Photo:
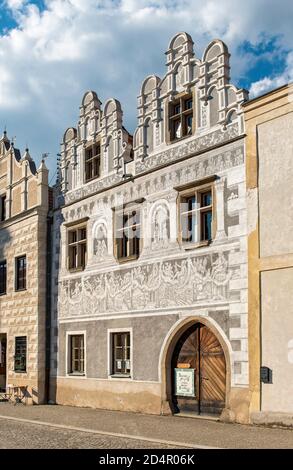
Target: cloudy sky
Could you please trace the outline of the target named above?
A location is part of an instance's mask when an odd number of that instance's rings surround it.
[[[48,165],[54,178],[56,156],[64,129],[77,123],[79,106],[84,92],[89,89],[95,90],[103,103],[110,96],[120,100],[124,113],[124,123],[130,132],[134,131],[136,124],[136,100],[143,77],[153,73],[163,77],[165,71],[165,51],[172,36],[178,31],[187,31],[194,39],[196,56],[201,57],[204,49],[211,40],[217,37],[226,41],[231,53],[232,80],[236,85],[250,89],[250,96],[256,96],[293,79],[293,0],[165,0],[0,0],[0,132],[6,126],[10,138],[15,137],[17,147],[22,150],[28,145],[32,156],[39,163],[42,153],[49,152]]]

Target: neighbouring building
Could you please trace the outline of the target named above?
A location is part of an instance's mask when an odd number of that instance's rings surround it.
[[[121,105],[116,99],[109,99],[103,106],[95,92],[87,92],[82,100],[77,128],[66,129],[61,147],[60,173],[53,219],[52,285],[51,400],[63,404],[160,414],[174,413],[221,414],[222,419],[248,423],[250,402],[248,358],[247,223],[243,103],[247,97],[247,92],[230,84],[229,51],[221,40],[211,42],[200,59],[194,55],[192,39],[187,33],[179,33],[171,40],[166,55],[167,72],[163,79],[153,75],[144,79],[138,98],[138,126],[133,136],[123,127]]]
[[[27,387],[27,402],[42,403],[45,399],[45,365],[46,332],[47,242],[48,186],[48,171],[43,161],[37,170],[27,148],[23,157],[4,133],[0,141],[0,388],[11,386]]]
[[[293,84],[281,87],[244,105],[247,139],[246,146],[247,154],[248,233],[249,299],[249,347],[251,406],[251,414],[252,422],[274,424],[293,424],[293,248],[293,197],[291,189],[293,178]]]

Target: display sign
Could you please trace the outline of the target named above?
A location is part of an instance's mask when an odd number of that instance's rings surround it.
[[[194,369],[190,369],[175,368],[175,395],[180,396],[194,397],[195,395],[194,380]]]

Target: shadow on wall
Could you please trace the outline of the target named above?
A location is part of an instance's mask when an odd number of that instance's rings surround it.
[[[59,347],[58,338],[58,294],[59,274],[61,259],[61,227],[64,221],[64,218],[60,210],[54,210],[49,214],[48,227],[48,256],[47,307],[47,327],[46,350],[46,401],[50,404],[56,403],[56,399],[58,352]],[[63,200],[63,196],[60,192],[54,199],[58,201],[58,205],[62,206]]]

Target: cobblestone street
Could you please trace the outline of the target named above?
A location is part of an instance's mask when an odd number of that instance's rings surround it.
[[[13,405],[5,403],[0,403],[0,449],[14,448],[73,449],[95,448],[100,449],[134,449],[200,448],[212,447],[219,448],[293,448],[293,430],[270,428],[232,424],[224,424],[216,421],[170,416],[155,416],[130,413],[99,410],[51,405],[33,406]]]
[[[147,449],[156,448],[163,449],[174,448],[174,446],[170,446],[154,443],[124,438],[119,438],[112,436],[99,436],[84,432],[79,432],[71,430],[63,430],[44,426],[15,422],[8,420],[0,419],[0,433],[1,437],[0,444],[0,449],[26,448],[27,449]]]

